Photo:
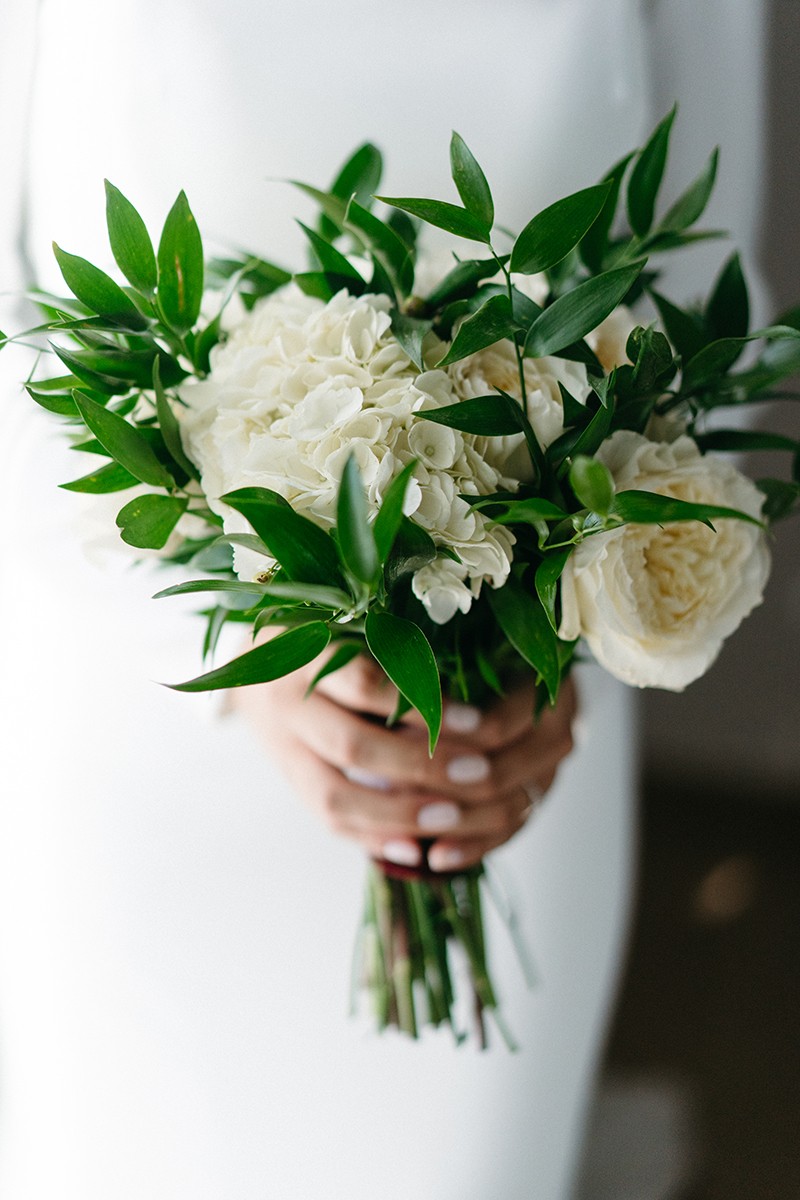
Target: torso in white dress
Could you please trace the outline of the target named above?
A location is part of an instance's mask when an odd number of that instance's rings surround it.
[[[617,971],[629,896],[633,759],[630,696],[592,669],[583,674],[586,734],[535,822],[493,858],[514,899],[540,978],[527,992],[503,931],[495,931],[496,972],[521,1053],[455,1051],[446,1033],[414,1046],[393,1035],[378,1039],[347,1017],[350,959],[362,888],[361,853],[331,836],[297,803],[245,728],[151,682],[187,676],[196,666],[200,631],[177,607],[149,603],[158,582],[149,570],[100,569],[81,560],[75,526],[76,498],[53,490],[73,467],[59,433],[19,407],[8,418],[16,449],[6,474],[4,589],[6,780],[0,843],[0,1194],[7,1200],[357,1200],[565,1200]],[[643,15],[634,0],[501,0],[497,4],[296,0],[290,7],[236,0],[142,0],[124,7],[92,0],[42,3],[29,149],[27,247],[44,282],[58,282],[48,261],[49,240],[103,262],[103,175],[113,180],[156,227],[180,187],[185,187],[204,231],[290,263],[297,260],[296,195],[270,178],[298,177],[324,185],[347,152],[367,136],[385,146],[388,191],[446,196],[449,129],[457,126],[488,171],[503,222],[513,227],[551,199],[591,181],[646,133],[671,96],[652,97]]]

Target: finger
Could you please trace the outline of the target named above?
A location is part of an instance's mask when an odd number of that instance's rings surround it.
[[[467,805],[492,803],[501,795],[531,780],[541,783],[570,751],[572,745],[569,727],[564,721],[534,729],[526,728],[522,737],[491,756],[475,752],[470,745],[447,736],[442,739],[432,760],[429,756],[426,737],[419,731],[407,727],[387,729],[331,702],[325,697],[312,695],[296,713],[289,712],[285,719],[295,734],[319,757],[356,782],[371,788],[415,788],[438,791]]]
[[[312,694],[296,712],[289,712],[283,717],[294,733],[318,756],[354,780],[369,783],[379,779],[394,787],[413,787],[441,791],[457,796],[464,794],[475,801],[483,794],[469,785],[489,779],[492,765],[485,756],[475,754],[460,741],[443,737],[433,759],[429,756],[427,737],[424,730],[404,725],[389,729],[331,701],[327,696]]]
[[[533,783],[543,791],[547,790],[558,766],[571,753],[573,746],[571,726],[565,723],[559,723],[553,728],[537,727],[532,734],[525,734],[515,742],[491,756],[491,772],[490,781],[494,791],[504,793]]]
[[[515,741],[527,731],[533,729],[547,733],[555,729],[571,725],[577,710],[577,695],[574,683],[570,677],[562,685],[556,705],[545,707],[537,719],[534,715],[536,695],[533,679],[529,677],[515,687],[503,698],[494,702],[485,712],[475,732],[475,741],[482,748],[489,751],[496,750],[509,743]]]

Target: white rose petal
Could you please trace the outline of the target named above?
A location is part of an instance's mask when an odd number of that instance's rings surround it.
[[[561,636],[569,640],[582,634],[596,658],[611,674],[633,685],[679,691],[703,674],[715,659],[724,640],[761,600],[770,565],[765,533],[760,527],[739,519],[715,519],[716,533],[698,521],[672,522],[660,526],[633,524],[585,539],[572,554],[563,575]],[[684,435],[672,443],[654,443],[631,431],[619,431],[608,440],[597,456],[610,468],[618,490],[641,489],[695,502],[727,506],[758,517],[764,496],[728,462],[703,456],[694,442]]]
[[[631,332],[640,324],[626,306],[620,305],[594,330],[586,336],[586,341],[597,356],[605,371],[609,372],[615,367],[620,366],[628,362],[626,347]]]
[[[580,403],[584,403],[591,392],[584,365],[552,357],[538,359],[525,358],[523,363],[528,415],[541,446],[546,449],[563,431],[563,409],[560,384]],[[463,399],[482,396],[494,392],[503,391],[519,399],[521,395],[518,363],[512,342],[505,340],[453,364],[449,369],[457,393]],[[506,442],[506,459],[520,446],[520,437]]]

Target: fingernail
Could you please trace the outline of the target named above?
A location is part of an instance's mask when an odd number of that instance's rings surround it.
[[[452,828],[460,822],[461,814],[459,807],[454,803],[443,801],[429,804],[421,808],[417,815],[417,822],[420,828],[428,830],[442,830]]]
[[[435,871],[445,871],[455,869],[463,865],[464,859],[463,853],[456,848],[435,846],[428,853],[427,859],[429,867]]]
[[[536,806],[541,803],[544,798],[544,791],[535,783],[532,782],[524,785],[523,789],[531,805]]]
[[[391,781],[380,775],[368,771],[355,766],[344,768],[343,773],[347,779],[362,786],[378,790],[388,790],[391,786]]]
[[[443,724],[446,731],[456,733],[471,733],[476,731],[480,724],[482,716],[481,711],[474,706],[455,702],[451,702],[445,708],[443,716]]]
[[[382,850],[383,858],[391,862],[408,866],[418,866],[421,860],[421,853],[419,847],[413,843],[401,841],[389,841],[383,845]]]
[[[476,783],[487,779],[490,773],[490,762],[482,755],[466,755],[454,758],[450,761],[446,769],[447,777],[451,782],[465,784]]]

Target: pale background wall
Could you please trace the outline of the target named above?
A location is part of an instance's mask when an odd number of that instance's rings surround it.
[[[774,570],[764,603],[727,644],[713,670],[679,697],[660,692],[643,695],[645,769],[676,782],[705,780],[716,790],[729,790],[732,796],[747,794],[800,801],[800,518],[796,517],[777,527]],[[790,305],[800,303],[800,119],[797,106],[800,77],[800,0],[769,0],[767,47],[767,152],[765,165],[764,220],[759,257],[774,300],[774,315]],[[765,408],[758,423],[800,437],[800,402]],[[749,456],[745,469],[757,477],[773,472],[767,456]],[[771,456],[781,474],[786,468],[786,456]]]

